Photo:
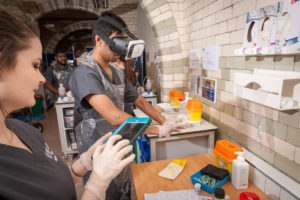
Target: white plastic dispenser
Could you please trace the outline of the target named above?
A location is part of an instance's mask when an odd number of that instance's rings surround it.
[[[291,110],[300,108],[300,72],[280,71],[270,70],[254,69],[253,74],[245,73],[235,73],[234,86],[234,95],[235,95],[241,98],[261,104],[278,110]]]
[[[59,84],[58,93],[59,91],[59,97],[64,98],[65,95],[66,97],[66,91],[63,85],[64,84]]]
[[[150,93],[152,89],[152,84],[150,78],[148,77],[146,84],[146,89],[148,94],[150,94]]]
[[[249,168],[249,164],[245,161],[244,154],[244,152],[235,152],[235,154],[238,154],[238,157],[232,161],[232,174],[231,181],[233,186],[237,189],[247,189],[248,187]]]

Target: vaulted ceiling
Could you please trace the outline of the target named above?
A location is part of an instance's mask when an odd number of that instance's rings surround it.
[[[86,46],[93,45],[90,38],[91,34],[91,25],[81,28],[77,28],[80,21],[84,21],[82,22],[93,24],[98,17],[101,11],[105,10],[109,10],[118,15],[121,15],[134,10],[137,9],[138,0],[56,0],[0,0],[0,5],[3,5],[13,10],[14,8],[26,15],[36,16],[40,30],[41,41],[45,52],[50,42],[58,38],[58,41],[52,49],[57,49],[55,48],[63,49],[67,51],[71,51],[72,47],[77,44],[82,44]],[[60,9],[54,9],[41,15],[40,16],[42,6],[49,7],[60,4]],[[76,1],[90,4],[89,5],[89,9],[84,10],[70,5],[75,4]],[[95,2],[100,2],[100,6],[103,1],[107,3],[108,8],[104,9],[94,7],[96,6]],[[65,30],[69,28],[73,29],[70,32]],[[61,5],[65,5],[65,7],[61,9]]]

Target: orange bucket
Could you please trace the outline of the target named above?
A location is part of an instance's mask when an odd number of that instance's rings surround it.
[[[175,90],[171,90],[170,92],[169,99],[170,97],[170,102],[171,106],[173,106],[178,107],[179,105],[179,98],[182,98],[183,97],[183,93],[181,91]]]
[[[213,151],[215,159],[216,165],[216,166],[220,168],[227,169],[231,174],[232,172],[232,160],[236,159],[238,155],[233,152],[243,152],[243,149],[239,146],[226,140],[220,140],[216,142],[216,145]]]
[[[187,119],[190,121],[200,121],[201,119],[201,117],[203,109],[203,104],[195,99],[192,99],[188,100],[186,107],[187,111]]]

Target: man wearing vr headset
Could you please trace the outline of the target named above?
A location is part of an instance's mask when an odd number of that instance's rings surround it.
[[[134,117],[124,112],[124,102],[133,103],[145,113],[161,125],[160,128],[149,126],[145,133],[158,135],[161,137],[170,135],[174,128],[177,121],[173,119],[168,120],[157,111],[146,100],[139,96],[135,88],[126,77],[124,71],[110,64],[110,62],[114,62],[121,58],[124,59],[130,59],[140,56],[144,48],[144,41],[138,40],[133,34],[129,32],[125,23],[120,17],[110,12],[103,12],[95,24],[93,29],[92,38],[94,45],[93,51],[81,60],[80,64],[74,71],[68,82],[75,99],[74,116],[74,123],[78,144],[79,155],[84,152],[99,138],[108,132],[113,131],[127,119]],[[106,199],[130,199],[130,188],[131,180],[130,167],[126,167],[110,184],[106,193]],[[129,36],[135,40],[129,40],[128,36]]]

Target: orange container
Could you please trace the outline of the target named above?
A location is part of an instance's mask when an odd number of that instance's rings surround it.
[[[214,150],[213,149],[216,165],[216,166],[220,168],[227,169],[231,174],[232,172],[232,160],[236,159],[238,155],[233,152],[241,152],[244,150],[239,146],[226,140],[219,140],[218,142],[217,140]]]
[[[183,93],[181,91],[175,90],[171,90],[170,93],[169,98],[170,96],[170,102],[171,106],[173,106],[178,107],[179,105],[179,98],[182,98],[183,97]]]
[[[203,107],[202,103],[198,101],[195,99],[189,99],[186,106],[187,112],[186,111],[187,119],[190,121],[199,121],[201,120],[202,110],[203,112]]]

